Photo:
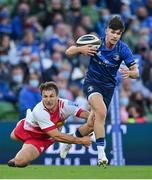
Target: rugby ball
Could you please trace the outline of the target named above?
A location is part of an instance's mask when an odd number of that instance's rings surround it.
[[[97,49],[101,46],[101,39],[100,39],[96,36],[92,34],[85,34],[87,35],[80,36],[77,40],[76,42],[77,46],[87,45],[91,45]]]

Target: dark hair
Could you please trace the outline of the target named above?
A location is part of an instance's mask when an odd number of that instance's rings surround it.
[[[41,95],[43,91],[51,90],[55,90],[57,96],[59,91],[56,83],[52,81],[49,82],[46,82],[41,84],[39,88],[41,92]]]
[[[109,20],[108,24],[108,28],[115,30],[121,30],[122,33],[125,29],[125,28],[124,24],[120,16],[114,16]]]

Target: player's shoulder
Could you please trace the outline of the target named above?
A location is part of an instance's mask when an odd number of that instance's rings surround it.
[[[44,108],[44,106],[42,102],[41,100],[39,103],[38,102],[34,108],[35,109],[40,109]]]
[[[118,50],[120,54],[124,55],[125,54],[129,51],[130,53],[130,48],[128,46],[124,41],[120,40],[119,40],[117,44],[117,52]]]
[[[48,117],[49,118],[50,117],[49,113],[45,107],[44,106],[42,102],[42,101],[38,103],[34,108],[32,112],[34,117],[38,120],[40,120],[42,118]]]
[[[78,106],[76,103],[70,100],[66,99],[59,98],[59,107],[63,108],[66,107],[64,108],[71,106]]]
[[[41,100],[33,109],[33,113],[37,113],[35,114],[42,113],[43,112],[45,108]]]
[[[123,48],[130,48],[128,46],[124,41],[120,40],[119,39],[119,43],[118,41],[120,47]]]

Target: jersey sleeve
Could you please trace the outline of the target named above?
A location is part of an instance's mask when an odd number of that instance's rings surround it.
[[[124,46],[122,50],[122,58],[128,68],[137,63],[135,61],[133,58],[133,55],[131,51],[128,46],[124,44]]]
[[[66,101],[65,104],[65,108],[68,116],[69,114],[69,116],[72,115],[73,116],[80,117],[81,112],[85,111],[81,108],[75,103],[71,101]]]
[[[37,110],[33,111],[33,114],[34,118],[37,122],[40,128],[45,132],[47,132],[51,130],[56,129],[56,127],[54,123],[50,120],[50,116],[48,112],[43,109],[44,110],[39,111]]]

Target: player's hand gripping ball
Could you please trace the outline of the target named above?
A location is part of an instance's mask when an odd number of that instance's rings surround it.
[[[77,46],[89,45],[93,45],[91,46],[97,49],[101,46],[102,42],[101,43],[101,39],[100,39],[96,36],[92,34],[85,34],[87,35],[80,36],[77,40],[76,42]]]

